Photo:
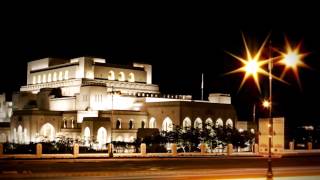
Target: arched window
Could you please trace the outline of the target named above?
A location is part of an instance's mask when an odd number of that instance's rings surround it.
[[[129,120],[129,129],[133,129],[133,120]]]
[[[212,129],[213,127],[213,122],[211,118],[207,118],[205,123],[206,125],[207,130],[208,129]]]
[[[13,138],[15,143],[17,143],[17,132],[16,128],[14,128],[13,133]]]
[[[116,122],[116,129],[121,129],[121,120],[119,118]]]
[[[61,70],[59,73],[59,80],[63,80],[63,74]]]
[[[194,128],[197,129],[202,129],[202,122],[201,118],[197,117],[199,118],[196,118],[195,122],[194,120]]]
[[[49,123],[47,123],[43,125],[40,130],[40,135],[41,135],[50,140],[51,141],[53,141],[55,137],[55,128]]]
[[[47,82],[46,75],[47,74],[43,74],[42,79],[43,84],[44,83]]]
[[[84,130],[84,137],[85,145],[89,145],[90,137],[90,131],[89,127],[86,127]]]
[[[121,81],[125,81],[125,76],[124,72],[120,72],[118,75],[118,80]]]
[[[215,127],[218,128],[219,127],[223,127],[223,122],[221,118],[218,118],[216,121]]]
[[[48,74],[48,78],[47,82],[51,82],[52,81],[51,77],[51,73]]]
[[[233,128],[233,123],[232,119],[228,119],[226,122],[226,127],[229,128]]]
[[[41,75],[38,75],[38,83],[41,83]]]
[[[23,136],[24,138],[23,133],[23,129],[21,125],[19,125],[18,128],[18,134],[17,132],[18,136],[18,143],[20,144],[24,143],[24,140]]]
[[[145,127],[145,121],[143,119],[141,122],[141,128],[144,129]]]
[[[103,149],[106,148],[107,138],[107,131],[104,127],[100,127],[97,132],[97,139],[99,146],[99,148]]]
[[[115,75],[114,71],[109,71],[108,76],[108,80],[115,80]]]
[[[64,78],[65,80],[69,79],[69,71],[67,69],[64,74]]]
[[[36,76],[33,76],[32,84],[36,84],[37,83],[36,78]]]
[[[162,125],[162,130],[168,132],[173,130],[173,125],[172,120],[168,117],[166,117],[163,122]]]
[[[30,142],[29,141],[28,134],[26,133],[28,133],[26,128],[24,128],[23,135],[23,140],[25,144],[29,144]]]
[[[191,120],[189,117],[186,117],[183,121],[183,128],[184,130],[188,130],[191,129],[191,123],[192,125]]]
[[[153,117],[151,117],[149,121],[149,128],[156,128],[156,119]]]
[[[55,71],[53,74],[53,81],[57,81],[57,73]]]
[[[128,77],[128,81],[131,82],[135,82],[135,77],[133,73],[129,73]]]

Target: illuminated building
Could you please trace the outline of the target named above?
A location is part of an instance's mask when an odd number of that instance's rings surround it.
[[[217,126],[229,126],[234,127],[237,119],[235,111],[231,103],[231,96],[224,94],[210,94],[208,101],[194,101],[190,95],[164,95],[159,92],[159,86],[152,83],[152,66],[147,64],[135,63],[131,65],[118,65],[107,63],[105,59],[82,57],[69,60],[47,58],[29,62],[27,73],[27,85],[21,87],[19,92],[13,94],[12,99],[13,114],[11,118],[10,129],[10,134],[7,134],[8,140],[17,143],[39,142],[42,138],[53,140],[57,137],[62,136],[88,141],[95,140],[101,145],[111,141],[132,141],[137,138],[137,133],[140,128],[156,128],[162,131],[171,131],[176,124],[184,128],[192,127],[205,128],[205,124],[211,124]]]

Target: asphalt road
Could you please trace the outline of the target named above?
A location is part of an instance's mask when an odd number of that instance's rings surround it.
[[[24,178],[31,179],[101,179],[99,178],[108,179],[185,179],[228,178],[261,177],[265,175],[267,168],[267,159],[255,157],[234,157],[232,158],[158,158],[102,159],[64,159],[58,160],[54,159],[50,160],[0,160],[0,179]],[[276,177],[287,176],[302,176],[319,175],[316,179],[320,179],[320,156],[314,156],[310,157],[298,157],[274,158],[272,162],[274,173]]]

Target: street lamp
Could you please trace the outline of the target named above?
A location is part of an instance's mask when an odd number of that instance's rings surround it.
[[[114,99],[113,100],[114,92],[114,88],[112,85],[111,89],[112,87],[111,94],[111,133],[110,135],[111,139],[110,144],[110,148],[109,157],[113,157],[113,151],[112,136],[113,131],[112,133],[112,131],[114,119],[113,116],[114,118],[114,111],[113,113],[114,105],[114,101],[113,103]]]
[[[272,144],[273,126],[272,111],[272,71],[273,65],[272,56],[271,39],[269,42],[269,56],[270,60],[268,63],[268,67],[269,73],[268,78],[269,76],[269,125],[268,123],[269,130],[269,134],[268,151],[268,163],[267,178],[268,178],[272,179],[273,175],[272,168],[272,154],[271,150]]]
[[[244,35],[242,33],[242,38],[245,46],[246,54],[247,58],[240,57],[228,52],[232,56],[243,64],[243,66],[226,74],[238,73],[239,72],[244,72],[245,74],[240,86],[239,90],[241,89],[245,82],[249,77],[253,77],[256,85],[260,93],[259,74],[261,74],[269,77],[269,100],[263,102],[263,106],[269,108],[269,121],[268,128],[269,126],[268,159],[268,165],[267,178],[273,178],[272,167],[272,153],[271,151],[272,143],[271,139],[273,134],[272,106],[272,79],[276,79],[282,82],[286,82],[282,80],[282,79],[286,72],[290,69],[292,69],[301,88],[298,73],[298,67],[300,66],[304,67],[308,67],[304,62],[303,64],[302,58],[308,54],[306,53],[303,54],[299,53],[301,45],[301,42],[294,48],[292,48],[289,42],[286,37],[286,52],[282,52],[278,50],[275,50],[281,54],[279,63],[285,65],[285,68],[280,79],[272,74],[273,62],[279,58],[272,58],[272,50],[271,41],[269,41],[269,55],[268,59],[261,60],[260,56],[261,56],[262,52],[267,41],[270,35],[268,35],[255,55],[253,56],[250,50],[247,45]],[[268,63],[268,71],[264,70],[262,67]]]
[[[269,100],[264,100],[262,103],[263,107],[265,108],[269,108],[270,104]]]

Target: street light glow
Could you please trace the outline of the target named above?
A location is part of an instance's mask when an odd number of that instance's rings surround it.
[[[300,58],[301,54],[300,56],[297,52],[291,51],[293,52],[288,52],[288,54],[285,54],[282,60],[282,61],[287,67],[292,68],[296,67],[299,64],[301,64],[301,60]]]
[[[245,72],[245,74],[240,86],[239,89],[240,90],[246,81],[249,77],[253,77],[255,83],[260,93],[259,74],[261,74],[267,76],[268,76],[268,72],[261,67],[266,64],[273,59],[265,59],[261,60],[260,57],[266,43],[269,37],[268,35],[267,37],[262,44],[259,49],[258,52],[253,55],[252,51],[248,48],[244,35],[242,34],[243,41],[245,46],[246,54],[247,58],[243,58],[235,55],[231,53],[227,52],[229,54],[236,59],[241,62],[243,66],[239,68],[228,73],[227,74],[237,73],[241,72],[241,73]],[[274,78],[278,79],[275,77],[274,77]]]
[[[268,108],[270,107],[270,102],[268,100],[264,100],[263,103],[263,107]]]
[[[309,68],[308,65],[303,62],[303,58],[309,54],[307,53],[301,53],[300,50],[301,46],[301,42],[295,47],[292,46],[289,42],[287,38],[285,38],[286,45],[285,49],[287,50],[284,52],[276,50],[280,53],[281,57],[281,60],[278,62],[281,64],[285,66],[285,67],[280,77],[282,80],[290,68],[292,70],[299,85],[301,88],[301,85],[299,75],[298,68],[301,67]]]
[[[252,75],[257,73],[259,69],[259,66],[258,61],[254,60],[249,60],[247,64],[245,66],[245,71],[250,74]]]

